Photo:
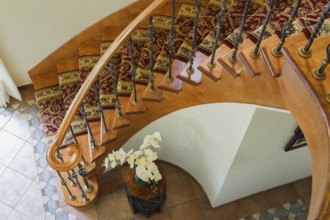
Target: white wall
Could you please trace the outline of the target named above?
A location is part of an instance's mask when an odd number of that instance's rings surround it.
[[[296,125],[291,115],[287,112],[269,108],[260,110],[257,106],[231,103],[216,103],[186,108],[170,114],[153,122],[138,132],[124,144],[124,149],[128,150],[132,148],[136,149],[140,146],[145,135],[160,131],[163,137],[162,148],[158,149],[159,158],[179,166],[187,171],[201,184],[213,207],[247,195],[310,175],[311,171],[309,155],[307,147],[284,154],[283,149]]]
[[[8,69],[17,86],[24,85],[32,82],[28,75],[27,71],[72,37],[97,21],[133,1],[134,0],[123,0],[117,1],[111,0],[107,1],[103,0],[99,1],[81,0],[9,0],[0,0],[0,57]]]
[[[252,194],[306,177],[311,176],[312,172],[311,167],[311,161],[308,147],[301,148],[288,152],[284,152],[283,148],[291,137],[297,125],[294,119],[290,113],[282,111],[276,111],[268,109],[263,109],[257,108],[250,123],[238,152],[227,176],[216,202],[217,206]]]

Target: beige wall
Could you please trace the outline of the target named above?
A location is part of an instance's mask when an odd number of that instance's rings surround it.
[[[31,80],[28,75],[27,71],[72,37],[89,26],[111,13],[128,4],[134,0],[106,0],[95,1],[85,0],[0,0],[0,56],[9,71],[17,86],[30,84]]]

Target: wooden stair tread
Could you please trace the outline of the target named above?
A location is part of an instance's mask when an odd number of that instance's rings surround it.
[[[198,68],[201,71],[207,76],[213,80],[216,81],[220,79],[222,71],[222,68],[216,60],[214,60],[215,66],[214,68],[211,68],[207,65],[209,64],[211,60],[211,56],[210,56],[204,60]],[[220,56],[227,53],[232,49],[227,46],[228,45],[223,44],[216,50],[215,57],[222,57]]]
[[[208,57],[202,53],[198,51],[197,50],[193,65],[194,72],[192,74],[188,74],[187,71],[187,70],[189,67],[189,61],[185,67],[177,77],[178,78],[181,80],[196,86],[200,84],[201,82],[202,76],[202,72],[198,69],[199,63],[200,63]]]
[[[132,93],[128,102],[127,105],[125,113],[126,115],[135,114],[140,114],[144,113],[146,109],[145,106],[144,102],[141,98],[144,91],[145,91],[146,87],[145,85],[136,84],[136,90],[138,103],[134,103],[134,94],[133,90]]]
[[[259,68],[263,65],[262,64],[264,61],[260,51],[259,52],[259,58],[253,59],[255,58],[251,58],[250,54],[254,49],[255,48],[253,45],[252,47],[244,49],[238,53],[241,60],[245,67],[248,71],[251,76],[255,76],[260,74],[261,72],[266,70]],[[277,44],[279,39],[277,36],[278,35],[273,35],[270,37],[265,39],[261,42],[260,47],[262,47],[265,45],[275,45]]]
[[[182,87],[182,82],[181,80],[177,78],[177,76],[183,69],[186,65],[186,63],[182,61],[175,59],[172,64],[172,75],[173,79],[172,81],[168,81],[168,78],[169,72],[167,72],[158,86],[158,88],[163,90],[171,92],[178,93],[181,91]]]
[[[281,74],[283,66],[285,62],[285,58],[283,56],[277,57],[276,57],[272,55],[272,49],[277,47],[277,43],[273,44],[275,45],[266,45],[261,48],[261,52],[265,61],[270,72],[273,77],[277,77]],[[286,43],[285,44],[286,46],[294,44],[298,42],[299,42],[307,40],[304,34],[302,33],[295,35],[290,37],[286,39]]]
[[[158,73],[154,73],[154,84],[155,90],[154,92],[150,92],[151,85],[149,82],[146,88],[142,97],[142,100],[146,101],[150,101],[159,102],[162,100],[163,96],[163,91],[157,88],[159,84],[162,80],[164,76],[164,74]]]

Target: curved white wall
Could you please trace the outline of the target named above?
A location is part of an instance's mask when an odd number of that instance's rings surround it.
[[[261,112],[266,112],[267,117],[260,113],[260,108],[254,105],[250,105],[230,103],[218,103],[196,106],[180,110],[163,117],[153,122],[138,132],[124,144],[124,149],[128,150],[132,148],[137,149],[140,145],[145,135],[160,131],[163,137],[162,148],[157,150],[159,158],[179,166],[189,172],[203,187],[213,207],[220,205],[251,194],[311,175],[311,164],[307,147],[302,149],[285,154],[282,149],[291,136],[290,132],[294,130],[296,123],[289,112],[273,109],[263,108]],[[270,130],[276,133],[270,138],[271,134],[266,135]],[[269,160],[269,164],[263,164],[265,160]],[[268,119],[275,124],[268,124]],[[267,145],[274,150],[266,149]],[[296,162],[292,166],[292,161]],[[267,181],[262,180],[267,177]],[[284,174],[280,172],[285,170]]]
[[[70,1],[64,0],[0,0],[0,56],[18,86],[32,83],[28,75],[27,71],[72,37],[94,23],[113,12],[134,1],[133,0],[107,1],[71,0]]]

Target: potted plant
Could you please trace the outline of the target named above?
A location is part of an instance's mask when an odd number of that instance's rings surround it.
[[[159,171],[158,167],[155,163],[155,161],[158,157],[157,152],[153,152],[153,148],[160,148],[159,142],[163,141],[161,134],[158,132],[154,132],[153,134],[145,136],[142,144],[139,148],[139,150],[133,151],[133,149],[129,150],[131,151],[125,152],[121,147],[118,151],[114,151],[108,154],[108,156],[104,159],[103,166],[107,167],[105,169],[114,168],[119,165],[123,165],[126,161],[132,170],[133,168],[135,172],[135,179],[137,183],[141,186],[151,185],[155,190],[156,188],[155,186],[162,177]]]

